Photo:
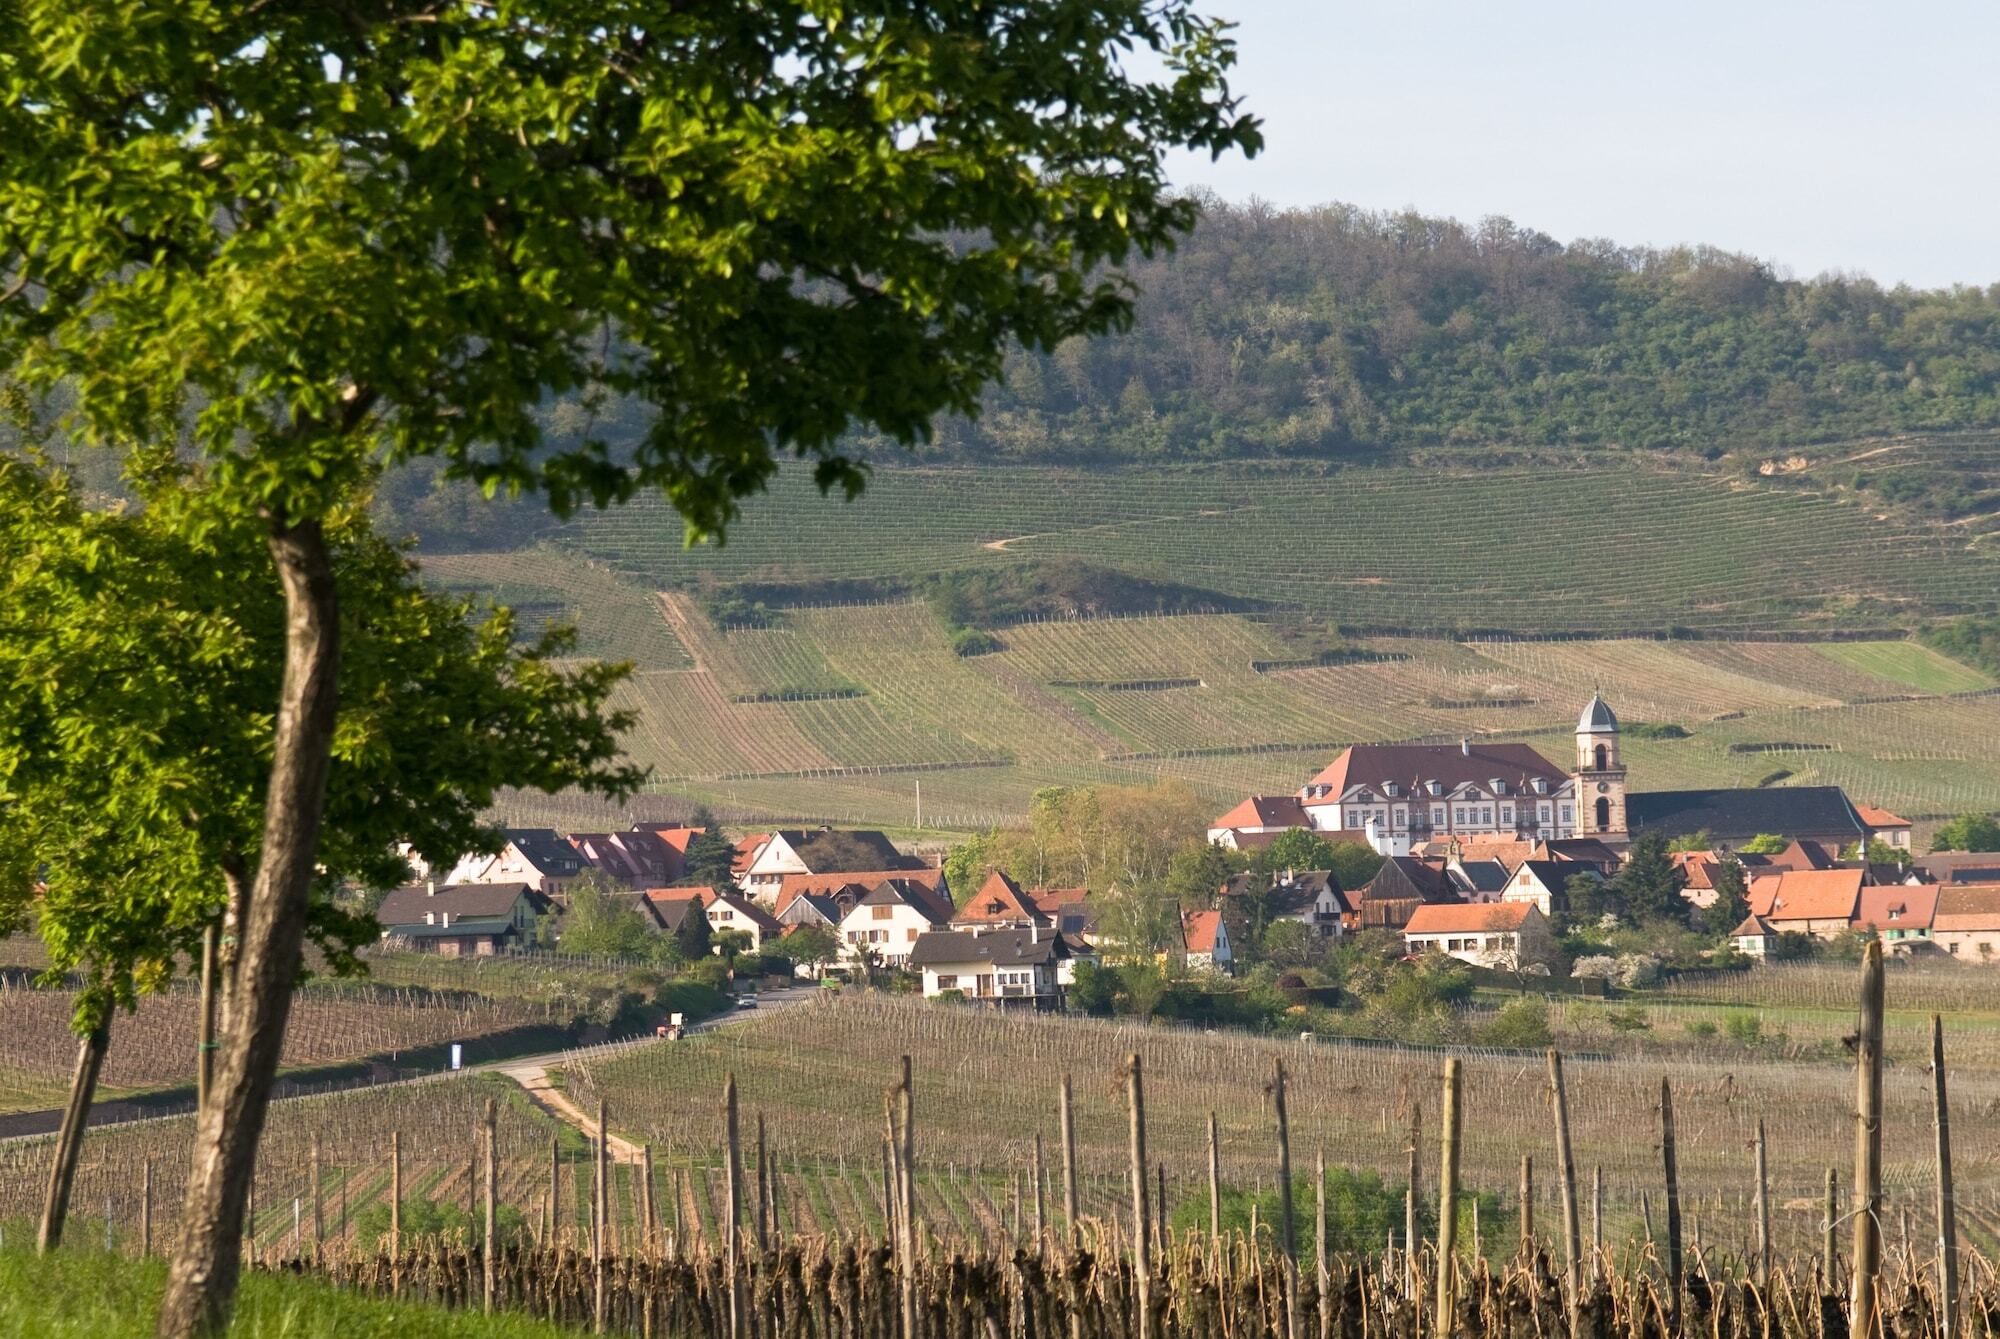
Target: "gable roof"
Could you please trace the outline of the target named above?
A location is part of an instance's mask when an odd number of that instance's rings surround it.
[[[1800,920],[1852,920],[1859,903],[1865,871],[1857,869],[1787,870],[1780,873],[1761,875],[1750,884],[1748,902],[1752,912],[1775,924]]]
[[[753,833],[744,835],[735,845],[736,854],[732,860],[731,871],[733,875],[740,876],[747,871],[771,840],[772,833]]]
[[[509,828],[504,831],[505,838],[521,856],[545,876],[559,877],[580,872],[585,860],[573,846],[552,828]]]
[[[1563,893],[1570,878],[1580,874],[1588,875],[1591,871],[1578,862],[1553,860],[1526,860],[1514,872],[1517,878],[1524,870],[1552,893]]]
[[[650,833],[673,851],[684,856],[693,838],[706,832],[705,828],[668,825],[635,823],[631,831]]]
[[[1504,889],[1510,877],[1510,871],[1502,861],[1489,859],[1467,860],[1460,859],[1456,871],[1458,875],[1471,890],[1484,893],[1497,893]]]
[[[1405,935],[1514,932],[1521,929],[1531,915],[1540,916],[1539,909],[1531,902],[1466,904],[1427,904],[1416,906],[1404,928]]]
[[[714,893],[707,906],[713,923],[712,909],[716,904],[730,908],[737,916],[757,926],[760,931],[768,933],[777,933],[781,928],[777,920],[771,914],[749,897],[724,891]]]
[[[849,909],[848,916],[863,906],[906,905],[918,912],[934,925],[945,925],[951,921],[954,909],[948,901],[919,882],[890,876],[879,881]]]
[[[1721,863],[1711,851],[1698,851],[1671,852],[1668,858],[1681,875],[1684,891],[1714,889],[1714,877],[1720,870]]]
[[[455,922],[472,919],[503,919],[511,916],[515,905],[525,897],[538,913],[549,905],[548,899],[524,882],[442,885],[425,884],[405,885],[389,891],[377,909],[376,920],[386,929],[424,925],[425,914],[449,914]]]
[[[1510,871],[1523,859],[1531,858],[1538,848],[1530,841],[1514,839],[1500,840],[1449,838],[1434,838],[1425,844],[1422,853],[1428,856],[1450,856],[1454,851],[1462,864],[1477,861],[1498,863]]]
[[[1303,804],[1296,795],[1265,796],[1253,794],[1209,824],[1212,829],[1230,828],[1234,829],[1279,827],[1285,828],[1310,826]]]
[[[1359,744],[1349,747],[1308,782],[1308,788],[1327,787],[1329,802],[1352,786],[1365,785],[1379,789],[1384,783],[1396,783],[1408,795],[1420,791],[1425,783],[1436,780],[1447,793],[1461,784],[1484,785],[1497,778],[1527,790],[1526,783],[1536,777],[1546,781],[1551,791],[1568,783],[1570,778],[1529,745],[1514,743],[1466,743],[1459,745]]]
[[[1706,830],[1720,840],[1739,841],[1764,833],[1805,834],[1816,837],[1835,835],[1856,840],[1863,835],[1863,824],[1841,788],[1801,786],[1648,792],[1629,794],[1626,803],[1627,825],[1632,834],[1655,829],[1671,836],[1683,836]]]
[[[955,923],[1014,923],[1038,925],[1047,923],[1048,916],[1003,870],[990,869],[980,887],[952,918]]]
[[[817,828],[813,829],[781,830],[771,835],[775,839],[782,839],[809,871],[816,874],[924,868],[925,864],[920,859],[902,854],[885,834],[878,830]]]
[[[1032,929],[1005,928],[976,931],[933,930],[919,934],[910,951],[906,965],[914,969],[989,963],[996,967],[1020,967],[1041,965],[1070,955],[1069,947],[1062,936]]]
[[[1591,864],[1614,868],[1622,862],[1619,854],[1597,837],[1579,837],[1548,840],[1538,843],[1529,857]]]
[[[1939,888],[1932,924],[1933,932],[2000,930],[2000,883],[1980,885],[1946,885]]]
[[[585,863],[615,879],[644,886],[671,877],[681,858],[657,833],[641,830],[614,833],[571,833],[567,839]]]
[[[1769,923],[1752,912],[1736,927],[1730,933],[1729,938],[1772,938],[1778,933]]]
[[[1391,856],[1386,859],[1374,877],[1360,891],[1360,901],[1411,899],[1426,903],[1459,901],[1441,865],[1435,865],[1426,860],[1408,856]]]
[[[1863,887],[1854,926],[1881,931],[1930,929],[1938,906],[1939,885],[1889,885]]]
[[[1790,870],[1821,870],[1833,868],[1838,862],[1819,842],[1796,838],[1781,851],[1770,857],[1769,863],[1772,867]]]
[[[1911,822],[1885,809],[1858,803],[1854,806],[1861,821],[1872,830],[1882,830],[1913,827]]]
[[[1216,910],[1199,910],[1185,913],[1183,920],[1183,935],[1187,953],[1211,954],[1215,951],[1218,934],[1222,925],[1221,911]]]

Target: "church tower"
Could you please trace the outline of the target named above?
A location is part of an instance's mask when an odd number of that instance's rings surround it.
[[[1577,811],[1576,834],[1622,841],[1627,835],[1625,795],[1627,775],[1619,751],[1619,727],[1616,717],[1600,695],[1594,695],[1581,714],[1576,729],[1576,769],[1574,774]]]

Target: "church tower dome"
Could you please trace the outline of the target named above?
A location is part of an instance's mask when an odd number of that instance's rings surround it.
[[[1626,770],[1620,756],[1620,732],[1616,715],[1600,694],[1594,694],[1579,716],[1575,734],[1576,750],[1575,788],[1577,805],[1578,832],[1620,841],[1628,834],[1625,813]]]

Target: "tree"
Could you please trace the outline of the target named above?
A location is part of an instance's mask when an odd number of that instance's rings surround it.
[[[840,957],[840,943],[834,931],[827,926],[809,923],[800,925],[782,938],[782,946],[795,961],[807,966],[813,976],[818,977],[826,965]]]
[[[1258,856],[1259,867],[1271,871],[1293,870],[1298,871],[1330,870],[1335,860],[1334,845],[1307,828],[1291,828],[1282,833]]]
[[[1128,322],[1132,295],[1109,265],[1167,247],[1194,222],[1198,203],[1166,184],[1166,150],[1255,151],[1259,137],[1223,82],[1234,52],[1225,27],[1177,1],[769,9],[534,0],[511,6],[407,0],[337,10],[286,5],[201,9],[23,0],[0,16],[0,359],[38,392],[64,392],[72,435],[156,460],[181,430],[204,481],[260,529],[285,597],[286,653],[270,738],[271,769],[234,952],[239,1004],[223,1034],[213,1100],[200,1111],[188,1195],[158,1327],[163,1338],[220,1329],[237,1286],[243,1202],[298,970],[335,740],[343,623],[328,530],[376,459],[439,456],[489,490],[544,490],[557,513],[661,488],[696,536],[718,533],[790,450],[813,458],[816,483],[854,495],[867,473],[840,445],[857,423],[912,444],[941,410],[971,413],[1013,339],[1039,351]],[[549,394],[583,387],[645,407],[650,421],[618,450],[597,434],[552,445],[536,412]]]
[[[1323,941],[1306,926],[1297,920],[1285,918],[1268,925],[1263,932],[1258,948],[1263,959],[1278,967],[1295,967],[1307,965],[1318,957]]]
[[[674,933],[684,959],[690,963],[699,963],[712,955],[711,929],[704,905],[690,905]]]
[[[32,898],[54,981],[82,976],[74,1025],[85,1040],[52,1177],[43,1240],[59,1240],[68,1182],[114,1012],[164,984],[219,920],[225,933],[219,1008],[225,1021],[236,1007],[228,937],[240,923],[271,759],[264,715],[283,672],[285,615],[278,581],[258,564],[262,535],[202,494],[159,480],[141,484],[142,509],[88,512],[65,476],[0,456],[0,851],[32,851],[39,875],[0,859],[0,921],[17,921]],[[323,838],[303,926],[335,973],[358,971],[353,948],[376,937],[366,898],[336,899],[339,889],[380,890],[410,877],[401,842],[434,861],[499,847],[501,835],[482,820],[502,784],[629,794],[641,773],[616,763],[616,735],[629,718],[602,709],[621,672],[607,667],[556,668],[571,642],[560,632],[521,650],[504,611],[478,626],[473,606],[427,592],[403,554],[374,536],[357,510],[327,530],[337,586],[350,611],[350,650],[327,785]]]
[[[734,864],[738,853],[735,846],[712,820],[690,837],[684,856],[683,872],[675,882],[676,886],[705,886],[715,888],[718,892],[735,891]]]
[[[1609,882],[1608,891],[1624,920],[1633,925],[1670,920],[1684,922],[1686,918],[1685,904],[1680,895],[1682,876],[1668,856],[1666,838],[1658,832],[1643,832],[1631,843],[1625,863]]]
[[[1331,869],[1337,881],[1344,890],[1359,889],[1371,881],[1387,858],[1364,843],[1344,841],[1333,843]]]
[[[568,908],[563,918],[558,943],[562,953],[610,957],[634,957],[646,955],[652,947],[653,933],[640,911],[632,905],[628,896],[620,896],[596,871],[587,871],[570,886]]]
[[[1714,848],[1713,834],[1707,829],[1701,829],[1694,833],[1680,836],[1673,839],[1668,848],[1670,852],[1678,853],[1707,851]]]
[[[1712,936],[1728,936],[1749,914],[1745,874],[1742,864],[1732,858],[1722,862],[1712,877],[1712,884],[1717,894],[1716,898],[1702,913],[1702,928]]]
[[[1565,883],[1566,921],[1577,926],[1594,924],[1608,911],[1612,910],[1613,894],[1609,891],[1605,880],[1594,870],[1583,870],[1569,876]]]
[[[1200,841],[1189,843],[1171,857],[1163,886],[1164,893],[1189,908],[1206,908],[1214,904],[1222,888],[1244,865],[1242,858],[1212,842]]]
[[[1177,904],[1152,891],[1127,888],[1114,888],[1096,898],[1098,943],[1105,956],[1129,962],[1152,962],[1161,953],[1182,943]]]
[[[1968,813],[1953,819],[1940,826],[1934,835],[1931,846],[1932,852],[1964,851],[1969,852],[1987,852],[2000,851],[2000,823],[1988,814]]]
[[[1785,850],[1790,843],[1783,835],[1764,833],[1755,836],[1748,842],[1742,845],[1740,849],[1743,854],[1776,854]]]

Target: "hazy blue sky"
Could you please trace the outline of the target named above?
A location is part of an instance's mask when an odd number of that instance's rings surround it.
[[[1645,5],[1606,0],[1208,0],[1207,10],[1238,20],[1241,57],[1233,82],[1265,122],[1266,150],[1254,161],[1176,160],[1175,181],[1287,205],[1335,200],[1475,218],[1500,213],[1559,238],[1602,235],[1626,243],[1707,242],[1779,262],[1801,277],[1835,268],[1923,286],[2000,281],[2000,0],[1813,0],[1697,0]]]

